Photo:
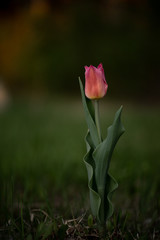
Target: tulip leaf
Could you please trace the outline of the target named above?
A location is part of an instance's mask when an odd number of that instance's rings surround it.
[[[122,108],[121,106],[120,108],[115,115],[115,118],[113,123],[108,129],[108,133],[106,138],[103,142],[99,144],[93,153],[92,156],[95,162],[95,172],[94,170],[95,176],[95,181],[97,185],[97,192],[99,193],[101,200],[101,205],[99,211],[101,222],[105,222],[112,214],[113,210],[110,199],[111,195],[111,194],[118,186],[117,182],[114,180],[112,176],[108,174],[108,172],[109,166],[113,151],[117,142],[119,138],[124,132],[124,128],[120,120]]]
[[[98,218],[98,214],[101,202],[101,200],[99,194],[97,192],[97,186],[95,180],[95,173],[94,175],[95,169],[95,164],[94,160],[92,156],[94,150],[92,141],[91,136],[89,130],[85,139],[87,147],[87,152],[85,156],[84,157],[84,161],[87,169],[88,177],[88,183],[90,198],[90,203],[92,212],[94,216]],[[98,220],[100,221],[99,218]]]
[[[103,205],[103,201],[102,198],[98,192],[97,187],[97,185],[95,179],[95,175],[94,173],[95,167],[93,163],[94,162],[92,156],[92,151],[90,148],[90,151],[85,155],[84,160],[87,169],[88,175],[88,183],[90,198],[90,202],[92,214],[95,216],[100,224],[104,224],[108,218],[112,216],[113,212],[113,205],[111,201],[112,194],[114,190],[118,187],[118,185],[114,178],[109,174],[107,174],[106,178],[105,189],[105,193],[106,193],[104,201],[105,201],[105,205]],[[105,206],[105,210],[104,208]]]
[[[85,162],[88,174],[88,184],[90,191],[90,197],[91,209],[94,216],[96,216],[100,224],[104,224],[109,217],[113,214],[113,206],[111,200],[112,194],[118,186],[118,184],[114,178],[108,173],[109,165],[112,155],[114,149],[117,142],[119,138],[124,132],[124,128],[120,120],[121,113],[122,107],[117,111],[113,124],[108,128],[108,133],[106,139],[101,143],[94,149],[90,133],[87,134],[86,139],[87,149],[87,153],[84,158],[84,162]]]
[[[95,174],[97,185],[101,187],[104,186],[106,177],[106,173],[108,172],[109,166],[113,151],[117,142],[119,138],[124,132],[124,128],[121,122],[120,117],[121,117],[122,105],[119,110],[116,112],[114,121],[112,125],[108,128],[108,133],[106,138],[103,142],[98,145],[93,154],[93,159],[94,157],[96,167],[95,170]]]
[[[93,114],[94,116],[92,105],[90,100],[85,97],[83,85],[80,78],[79,77],[79,82],[81,91],[83,107],[84,108],[85,116],[89,131],[90,131],[91,136],[93,143],[95,147],[97,146],[99,142],[98,137],[97,129],[94,121],[94,117]]]

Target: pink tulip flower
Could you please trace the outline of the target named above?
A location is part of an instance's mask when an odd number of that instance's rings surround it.
[[[88,67],[89,66],[85,66],[85,95],[90,99],[98,99],[102,98],[106,94],[108,87],[108,85],[105,78],[104,71],[102,64],[99,64],[97,68],[91,65]]]

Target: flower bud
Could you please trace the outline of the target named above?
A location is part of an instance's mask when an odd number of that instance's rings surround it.
[[[104,97],[107,91],[108,85],[105,79],[104,70],[102,64],[99,64],[97,68],[91,65],[88,67],[89,66],[85,66],[85,94],[87,98],[92,99],[98,99]]]

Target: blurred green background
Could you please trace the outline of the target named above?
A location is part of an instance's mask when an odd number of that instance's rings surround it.
[[[160,203],[159,199],[160,189],[160,148],[159,144],[160,120],[160,87],[159,48],[160,36],[158,3],[154,1],[119,0],[75,1],[70,0],[52,1],[36,0],[32,1],[8,0],[0,3],[0,144],[1,215],[0,224],[10,219],[11,209],[16,212],[17,206],[17,201],[22,201],[31,207],[50,206],[53,212],[67,216],[85,210],[89,208],[86,170],[82,159],[86,151],[85,147],[84,138],[87,129],[84,117],[78,81],[78,75],[84,81],[84,66],[92,64],[96,66],[102,61],[109,87],[107,95],[101,102],[101,122],[104,135],[106,135],[107,127],[112,123],[115,111],[122,105],[124,106],[122,118],[126,131],[115,150],[111,164],[111,171],[113,175],[119,182],[119,188],[115,194],[114,201],[116,209],[120,209],[124,212],[131,211],[131,220],[136,219],[146,230],[153,221],[145,223],[146,219],[156,220],[160,210]]]

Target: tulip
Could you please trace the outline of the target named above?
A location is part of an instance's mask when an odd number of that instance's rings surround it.
[[[99,64],[97,68],[91,65],[88,67],[89,66],[85,66],[85,95],[90,99],[98,99],[102,98],[106,94],[108,87],[108,85],[105,78],[104,71],[102,64]]]
[[[118,186],[116,180],[110,175],[109,170],[110,163],[113,152],[116,144],[118,140],[123,133],[124,132],[124,128],[121,121],[121,116],[122,106],[115,115],[115,118],[112,125],[108,129],[106,138],[102,140],[101,134],[99,114],[99,109],[98,107],[100,102],[98,98],[103,97],[106,93],[108,85],[105,80],[102,64],[101,64],[96,68],[93,66],[85,67],[86,71],[85,73],[86,81],[85,92],[80,77],[79,80],[82,97],[82,99],[86,120],[88,129],[85,141],[87,148],[87,154],[85,154],[84,161],[86,165],[88,176],[88,185],[90,193],[90,204],[92,213],[96,218],[98,222],[100,231],[104,232],[103,233],[103,239],[106,239],[107,232],[107,228],[106,221],[112,216],[113,212],[113,206],[111,201],[111,197],[113,193]],[[87,97],[90,98],[92,99],[87,99]]]

